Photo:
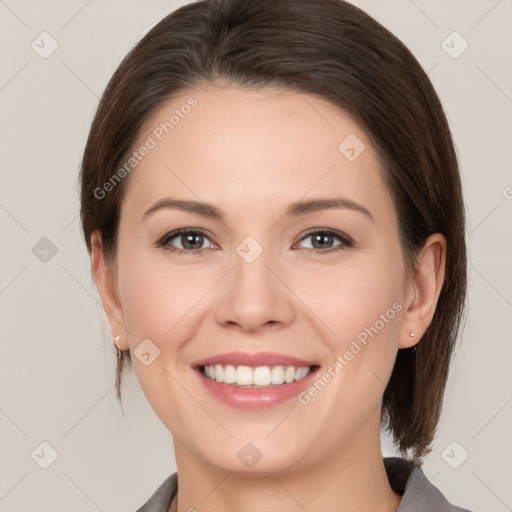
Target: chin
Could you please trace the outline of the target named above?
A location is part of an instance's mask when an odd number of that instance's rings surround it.
[[[274,443],[268,439],[268,429],[259,436],[251,436],[252,441],[236,439],[231,439],[225,442],[219,443],[220,449],[213,453],[209,449],[199,452],[201,458],[210,464],[224,471],[231,472],[242,475],[261,476],[268,476],[268,473],[277,474],[284,474],[298,470],[302,461],[306,458],[307,454],[303,443],[300,449],[297,445],[297,436],[290,434],[286,436],[291,440],[295,439],[294,446],[284,447],[280,439],[276,439]]]

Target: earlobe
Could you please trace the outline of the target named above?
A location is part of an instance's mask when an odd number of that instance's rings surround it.
[[[419,255],[417,265],[411,279],[411,291],[403,319],[401,330],[399,335],[398,348],[408,348],[418,343],[432,321],[443,284],[445,276],[446,252],[446,239],[442,234],[437,233],[430,236],[425,243]],[[414,332],[414,336],[409,335]]]
[[[122,350],[128,349],[127,332],[124,320],[124,316],[116,287],[115,277],[112,268],[108,263],[104,252],[100,232],[94,231],[91,236],[92,255],[91,256],[91,271],[97,288],[101,298],[102,304],[110,325],[112,339],[117,339],[116,345]]]

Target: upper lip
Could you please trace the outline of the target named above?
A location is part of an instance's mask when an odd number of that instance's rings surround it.
[[[246,352],[230,352],[209,357],[192,363],[193,367],[220,365],[246,366],[250,367],[267,366],[276,366],[280,365],[284,366],[305,367],[316,366],[316,363],[302,359],[271,352],[250,353]]]

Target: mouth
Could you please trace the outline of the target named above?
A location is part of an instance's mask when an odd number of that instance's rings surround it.
[[[254,354],[238,352],[216,356],[195,362],[192,366],[207,391],[222,402],[232,407],[242,409],[260,409],[280,404],[297,397],[306,387],[310,385],[320,366],[314,362],[273,353],[264,353]]]
[[[198,370],[207,378],[217,382],[232,385],[238,387],[261,388],[284,385],[300,381],[305,378],[308,374],[317,369],[318,365],[306,366],[286,366],[282,365],[270,366],[261,366],[253,367],[242,365],[228,365],[217,364],[215,365],[199,366]]]

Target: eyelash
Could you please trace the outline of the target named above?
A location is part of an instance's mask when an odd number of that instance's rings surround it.
[[[353,246],[354,243],[352,239],[340,231],[326,228],[315,228],[303,235],[299,242],[301,242],[311,236],[319,233],[333,236],[343,243],[336,246],[325,250],[312,248],[302,248],[307,254],[323,254],[337,252]],[[169,242],[175,238],[183,234],[201,234],[207,236],[205,231],[200,228],[182,228],[168,233],[161,238],[156,244],[157,247],[161,247],[172,253],[195,255],[202,255],[205,249],[193,249],[189,250],[185,249],[173,248],[169,247]]]

